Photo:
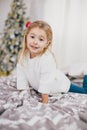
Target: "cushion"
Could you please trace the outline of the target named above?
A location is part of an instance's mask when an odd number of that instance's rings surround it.
[[[63,70],[65,74],[67,74],[73,77],[75,77],[82,76],[87,74],[87,63],[77,63],[73,64]]]

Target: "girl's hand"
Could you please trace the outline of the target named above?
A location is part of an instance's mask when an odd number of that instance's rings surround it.
[[[48,103],[48,94],[43,94],[41,95],[42,97],[42,103]]]

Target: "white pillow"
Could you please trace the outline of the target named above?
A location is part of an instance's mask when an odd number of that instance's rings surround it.
[[[73,64],[65,69],[64,72],[64,73],[74,77],[86,75],[84,74],[87,74],[87,63],[76,63],[74,64]]]

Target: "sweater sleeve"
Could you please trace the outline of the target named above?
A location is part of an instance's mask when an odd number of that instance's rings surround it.
[[[20,90],[28,90],[29,88],[29,84],[26,76],[22,66],[19,64],[17,64],[17,89]]]

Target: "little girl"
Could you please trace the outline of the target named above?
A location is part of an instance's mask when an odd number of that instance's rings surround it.
[[[61,71],[57,69],[57,67],[54,55],[51,50],[52,40],[52,31],[50,25],[47,23],[43,21],[36,21],[32,23],[30,23],[30,24],[27,28],[24,38],[23,45],[23,47],[20,54],[17,66],[17,89],[20,90],[29,90],[29,86],[33,86],[31,87],[40,93],[41,93],[42,102],[45,103],[49,102],[48,101],[48,95],[54,95],[60,93],[62,93],[73,92],[86,94],[87,92],[87,75],[84,76],[84,78],[83,87],[80,87],[71,83],[70,82],[70,81]]]

